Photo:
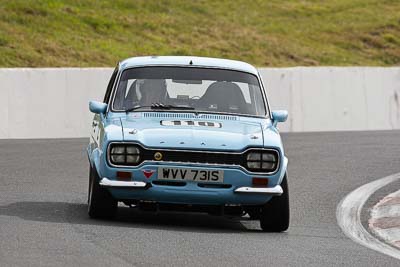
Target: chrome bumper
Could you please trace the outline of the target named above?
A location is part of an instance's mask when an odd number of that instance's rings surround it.
[[[121,181],[109,180],[109,179],[105,177],[103,178],[102,178],[99,184],[102,186],[106,187],[127,188],[144,188],[148,185],[144,182],[136,181]],[[270,188],[266,188],[244,187],[240,187],[234,190],[235,193],[258,194],[280,195],[284,192],[283,191],[280,185]]]
[[[101,179],[99,184],[102,186],[108,187],[127,188],[145,188],[147,184],[145,182],[135,181],[121,181],[109,180],[109,179],[105,177]]]
[[[264,188],[246,187],[241,187],[237,188],[234,192],[236,193],[240,193],[259,194],[280,195],[283,193],[283,190],[281,186],[279,185],[276,186],[271,188]]]

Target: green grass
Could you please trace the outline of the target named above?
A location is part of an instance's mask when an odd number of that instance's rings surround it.
[[[207,0],[190,1],[178,0],[169,1],[131,0],[95,1],[61,0],[57,1],[7,0],[0,0],[0,67],[93,66],[114,66],[116,62],[127,57],[145,55],[192,55],[228,58],[242,60],[261,66],[332,65],[361,65],[388,66],[400,64],[400,0],[394,0],[312,0],[229,1]]]

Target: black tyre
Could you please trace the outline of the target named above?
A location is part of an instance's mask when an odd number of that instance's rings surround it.
[[[283,190],[283,194],[279,196],[274,197],[261,208],[260,221],[260,225],[263,231],[272,232],[279,232],[286,231],[289,226],[290,215],[289,208],[289,193],[287,181],[287,175],[285,174],[281,184]]]
[[[117,211],[118,203],[111,195],[107,189],[102,188],[99,184],[99,179],[96,169],[90,168],[89,180],[88,201],[88,213],[91,218],[106,219],[110,219],[114,217]]]

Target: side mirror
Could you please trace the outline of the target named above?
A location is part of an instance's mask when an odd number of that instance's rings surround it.
[[[92,113],[99,114],[105,114],[108,105],[104,103],[96,101],[89,101],[89,109]]]
[[[288,116],[288,112],[285,110],[274,110],[276,111],[272,111],[272,118],[273,126],[276,127],[277,123],[280,122],[284,122],[286,121]]]

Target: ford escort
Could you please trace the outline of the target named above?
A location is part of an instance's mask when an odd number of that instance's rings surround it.
[[[271,111],[262,78],[256,68],[244,62],[222,59],[198,57],[131,57],[119,63],[112,74],[102,102],[90,101],[88,109],[95,114],[91,126],[91,136],[87,151],[90,164],[88,199],[88,213],[91,218],[112,218],[116,213],[120,202],[132,207],[150,211],[167,210],[198,211],[216,215],[243,216],[260,221],[261,229],[265,231],[279,232],[287,230],[289,225],[289,197],[287,171],[288,160],[285,155],[277,124],[287,119],[288,113],[282,110]]]

